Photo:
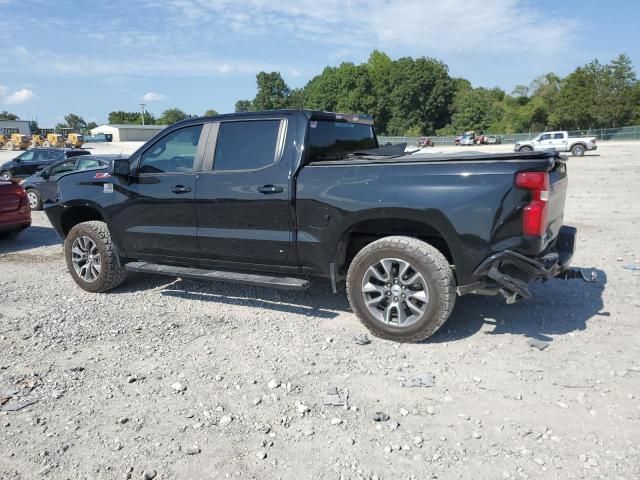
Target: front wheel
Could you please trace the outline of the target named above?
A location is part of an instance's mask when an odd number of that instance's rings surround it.
[[[0,174],[0,179],[5,180],[11,180],[13,177],[10,171],[2,171]]]
[[[65,240],[64,247],[66,262],[70,273],[76,283],[84,290],[91,292],[105,292],[115,288],[122,284],[126,278],[127,272],[125,268],[119,265],[116,248],[112,241],[109,230],[104,222],[96,221],[87,221],[74,226],[70,231]]]
[[[522,146],[524,147],[520,147],[519,152],[532,152],[533,150],[533,148],[529,146]]]
[[[414,238],[402,236],[393,236],[380,239],[368,245],[359,252],[351,263],[347,276],[347,292],[350,304],[359,319],[371,333],[379,337],[400,342],[416,342],[430,337],[445,323],[452,311],[455,301],[455,279],[448,261],[437,249],[425,242]]]
[[[42,201],[40,195],[38,191],[34,189],[28,189],[27,192],[27,196],[31,210],[37,211],[42,210]]]

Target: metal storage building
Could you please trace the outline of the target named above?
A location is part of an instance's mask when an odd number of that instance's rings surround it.
[[[29,136],[31,135],[30,122],[21,120],[0,120],[0,132],[2,132],[6,129],[18,129],[18,133],[23,134]]]
[[[164,125],[139,125],[105,124],[91,130],[91,135],[100,134],[112,134],[114,142],[137,141],[147,141],[168,126]]]

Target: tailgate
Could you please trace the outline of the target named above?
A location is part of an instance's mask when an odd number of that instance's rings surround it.
[[[15,183],[10,181],[4,181],[0,180],[0,213],[12,212],[17,210],[20,208],[23,196],[22,187]]]
[[[568,182],[566,163],[558,158],[553,168],[549,173],[549,183],[550,187],[548,205],[547,237],[545,243],[548,243],[557,237],[563,224],[563,218]]]

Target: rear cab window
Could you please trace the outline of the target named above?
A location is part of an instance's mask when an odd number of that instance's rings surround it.
[[[307,142],[308,154],[307,161],[320,161],[343,160],[356,151],[375,149],[378,145],[373,126],[368,124],[354,123],[342,121],[316,120],[310,120],[308,126]]]

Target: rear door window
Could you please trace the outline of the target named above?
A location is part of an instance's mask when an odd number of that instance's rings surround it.
[[[307,143],[308,147],[309,161],[341,160],[347,158],[350,153],[363,150],[374,149],[378,147],[377,140],[372,126],[366,124],[312,120],[309,122]]]
[[[257,170],[273,164],[277,161],[276,153],[282,120],[251,120],[247,121],[224,122],[220,124],[216,146],[213,171]]]

